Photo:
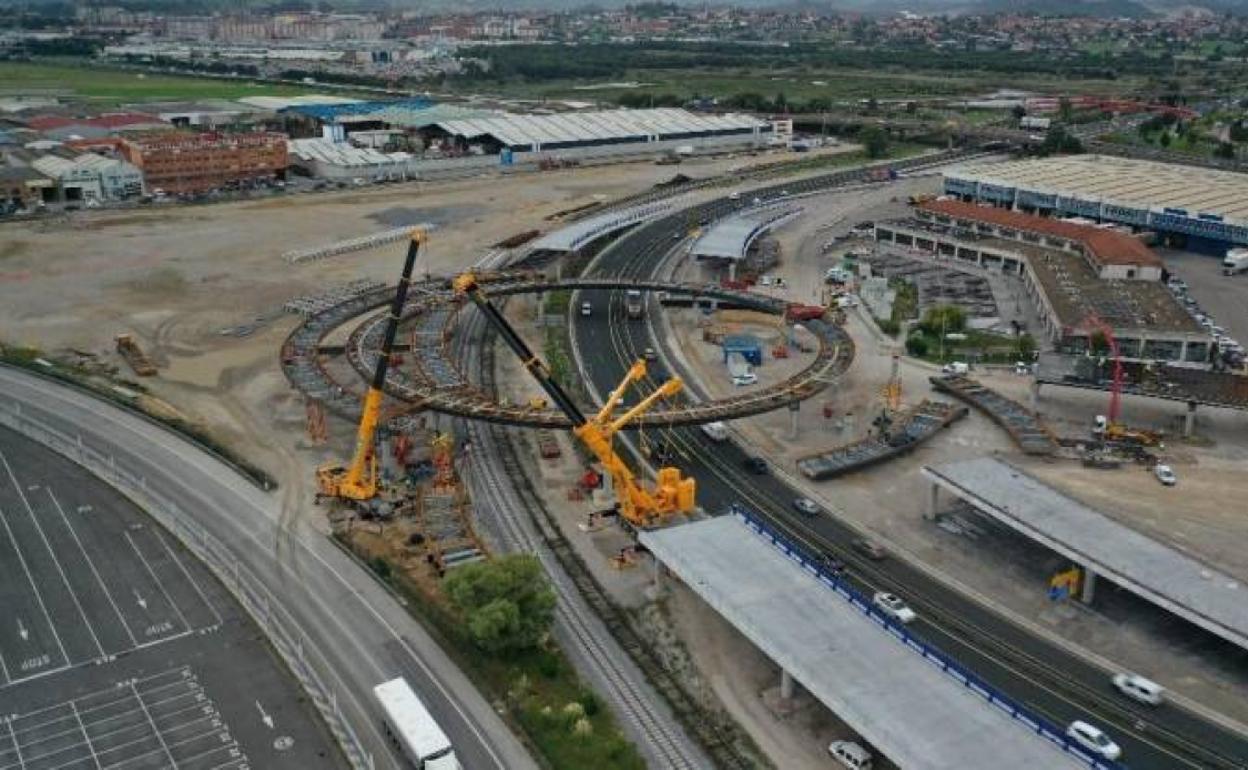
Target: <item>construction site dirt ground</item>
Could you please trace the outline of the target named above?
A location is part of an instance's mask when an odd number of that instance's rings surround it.
[[[948,533],[923,515],[928,483],[919,476],[921,467],[991,454],[1006,455],[1048,483],[1119,520],[1242,579],[1248,580],[1248,560],[1241,545],[1248,541],[1248,522],[1237,502],[1248,498],[1248,478],[1241,472],[1248,455],[1248,413],[1201,409],[1193,441],[1169,441],[1160,458],[1175,467],[1181,485],[1170,490],[1158,484],[1147,467],[1132,465],[1109,471],[1085,469],[1077,461],[1029,459],[1020,454],[1006,432],[977,411],[914,451],[886,464],[827,482],[808,482],[795,471],[797,457],[861,438],[882,408],[882,393],[899,343],[881,333],[860,308],[849,314],[847,328],[856,343],[856,357],[847,375],[801,407],[799,438],[792,438],[790,414],[779,412],[733,421],[732,428],[770,460],[773,467],[830,509],[900,552],[1054,637],[1090,650],[1113,668],[1128,668],[1160,681],[1178,693],[1248,724],[1248,703],[1242,698],[1248,675],[1242,656],[1146,604],[1104,595],[1099,605],[1054,604],[1047,599],[1047,576],[1064,565],[1061,559],[1029,544],[1011,544],[1029,560],[1021,566],[990,545]],[[806,216],[778,232],[783,254],[794,255],[772,271],[792,289],[791,300],[807,301],[829,265],[817,246],[859,219],[882,219],[877,202],[830,195],[808,200]],[[689,311],[668,312],[672,337],[682,345],[683,364],[716,397],[733,393],[716,347],[700,341],[699,316]],[[1039,408],[1058,435],[1087,436],[1095,415],[1104,412],[1108,394],[1045,386]],[[1165,428],[1173,436],[1186,408],[1181,404],[1127,397],[1123,415],[1132,424]],[[939,372],[933,365],[902,357],[899,368],[905,405],[927,398],[950,399],[934,392],[927,378]],[[1029,403],[1031,379],[1004,368],[971,372],[984,383],[1025,405]],[[780,380],[790,363],[764,358],[759,388]],[[823,406],[830,405],[834,419],[823,419]],[[1210,659],[1208,642],[1223,653]],[[820,229],[820,221],[839,223],[829,230]]]

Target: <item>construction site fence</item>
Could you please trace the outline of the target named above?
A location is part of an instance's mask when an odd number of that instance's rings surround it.
[[[1124,764],[1092,756],[1067,737],[1061,727],[1032,712],[929,643],[908,631],[905,625],[883,614],[870,598],[850,585],[841,577],[825,568],[815,556],[744,507],[734,503],[731,507],[732,514],[778,550],[913,652],[956,682],[981,698],[988,704],[1077,759],[1088,767],[1098,770],[1127,770]]]
[[[338,704],[345,691],[333,683],[336,675],[327,657],[311,640],[291,614],[274,595],[264,580],[243,565],[227,546],[210,534],[172,501],[151,489],[145,476],[130,470],[111,453],[91,446],[80,434],[68,434],[48,425],[22,408],[18,401],[0,404],[0,424],[40,444],[84,468],[137,504],[180,542],[212,572],[255,622],[312,701],[344,753],[353,770],[374,770],[375,762]]]

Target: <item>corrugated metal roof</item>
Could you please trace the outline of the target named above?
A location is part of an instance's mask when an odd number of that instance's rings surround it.
[[[449,120],[439,121],[437,125],[449,133],[470,139],[488,135],[509,146],[526,146],[559,143],[605,141],[625,139],[639,139],[654,136],[659,138],[724,130],[738,130],[760,128],[766,123],[750,116],[738,115],[703,117],[681,109],[665,108],[648,110],[620,110],[543,115],[501,115],[487,119]]]

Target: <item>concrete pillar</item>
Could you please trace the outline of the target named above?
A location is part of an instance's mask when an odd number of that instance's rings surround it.
[[[1193,401],[1187,403],[1187,411],[1185,415],[1183,433],[1184,438],[1190,438],[1193,432],[1197,408],[1197,403]]]
[[[781,672],[780,693],[780,697],[785,700],[789,700],[793,698],[794,692],[794,681],[790,673],[782,668]]]
[[[664,567],[661,561],[656,557],[652,557],[652,587],[655,593],[662,593],[664,589]]]
[[[1084,566],[1083,570],[1084,576],[1079,597],[1080,601],[1086,605],[1091,605],[1094,599],[1097,576],[1095,572],[1090,568]]]
[[[796,440],[799,438],[800,424],[800,401],[794,401],[789,404],[789,409],[791,421],[790,426],[790,440]]]
[[[729,281],[736,281],[736,269],[737,265],[735,260],[729,262]]]
[[[939,509],[939,494],[940,488],[935,482],[929,484],[928,511],[928,518],[934,518]]]
[[[1038,405],[1040,396],[1041,382],[1037,379],[1034,378],[1030,386],[1030,407],[1033,412],[1039,412]]]

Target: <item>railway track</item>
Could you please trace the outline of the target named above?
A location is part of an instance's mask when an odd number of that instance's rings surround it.
[[[713,764],[684,733],[645,680],[653,671],[635,666],[638,659],[645,659],[644,648],[623,617],[547,518],[543,502],[530,485],[511,439],[503,428],[474,421],[464,421],[473,448],[469,479],[478,519],[512,550],[536,554],[546,570],[558,598],[557,617],[560,627],[589,666],[617,714],[632,728],[631,733],[642,738],[642,749],[661,767],[676,770],[700,770],[711,767],[748,768],[748,763],[718,761],[722,751],[713,751],[718,758]],[[455,343],[456,351],[476,381],[493,391],[493,333],[486,335],[481,315],[474,313],[462,321]],[[662,688],[666,698],[680,697],[666,688]]]

